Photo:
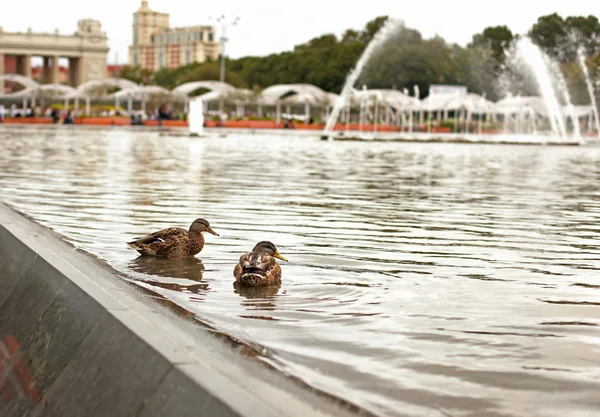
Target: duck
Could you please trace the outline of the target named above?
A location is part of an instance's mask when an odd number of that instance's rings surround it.
[[[199,217],[190,225],[189,230],[177,227],[167,228],[147,235],[132,242],[128,242],[128,246],[136,250],[143,256],[150,256],[173,259],[179,259],[190,256],[194,256],[200,252],[204,246],[204,241],[203,232],[207,232],[218,237],[220,235],[212,229],[208,221]]]
[[[280,254],[274,244],[268,241],[263,241],[256,244],[252,251],[242,255],[234,269],[233,274],[236,279],[236,283],[245,286],[264,286],[277,285],[281,283],[281,279],[282,271],[275,258],[286,261],[288,260]]]

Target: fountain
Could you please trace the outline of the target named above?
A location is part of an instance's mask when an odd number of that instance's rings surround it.
[[[556,63],[552,63],[552,68],[558,82],[558,86],[561,92],[566,103],[568,113],[572,121],[573,125],[575,139],[581,140],[581,135],[579,123],[579,119],[576,115],[574,107],[572,103],[571,98],[564,75],[562,73],[559,67]]]
[[[189,134],[195,136],[201,136],[204,132],[204,124],[203,103],[201,99],[197,98],[190,99],[189,106],[188,118],[189,128]]]
[[[548,116],[551,126],[553,135],[562,139],[566,139],[566,130],[560,106],[555,93],[552,83],[551,75],[547,63],[548,59],[539,48],[528,37],[524,37],[517,42],[516,48],[521,58],[529,65],[533,72],[548,111]]]
[[[596,100],[588,68],[585,61],[585,57],[584,53],[583,48],[579,48],[578,52],[580,64],[584,74],[592,107],[598,136],[600,139],[600,122],[598,114],[598,109]]]
[[[402,27],[403,22],[400,20],[389,18],[376,34],[368,45],[359,59],[355,67],[350,73],[347,78],[345,84],[341,93],[337,99],[334,107],[330,115],[323,132],[322,139],[328,139],[330,138],[341,111],[347,102],[354,86],[364,67],[374,52],[383,45],[386,40],[397,30]]]

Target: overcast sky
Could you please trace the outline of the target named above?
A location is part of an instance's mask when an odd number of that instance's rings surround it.
[[[149,0],[150,9],[170,13],[171,26],[182,26],[211,23],[210,17],[223,14],[230,18],[241,17],[238,26],[228,29],[228,46],[230,56],[262,55],[291,49],[297,44],[324,33],[334,33],[338,35],[348,28],[361,29],[368,20],[380,15],[390,15],[404,20],[408,26],[418,29],[426,38],[438,34],[449,41],[464,45],[469,42],[473,34],[488,26],[506,24],[516,33],[526,32],[539,16],[556,12],[564,16],[573,15],[600,15],[600,7],[595,0],[505,0],[492,2],[459,0],[450,1],[434,0],[423,1],[381,0],[355,1],[325,0],[284,1],[266,0],[188,1],[180,0]],[[137,0],[85,0],[81,1],[65,0],[0,0],[0,25],[7,31],[26,31],[29,26],[33,31],[50,32],[57,28],[63,33],[73,33],[76,29],[76,21],[81,18],[92,18],[100,20],[110,39],[109,63],[114,63],[118,53],[118,61],[124,64],[127,60],[127,48],[131,41],[132,14],[142,2]],[[358,5],[352,8],[351,3]]]

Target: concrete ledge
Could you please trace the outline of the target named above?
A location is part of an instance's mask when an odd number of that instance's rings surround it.
[[[362,414],[353,407],[343,405],[290,380],[215,337],[195,321],[183,319],[166,307],[157,303],[153,295],[136,289],[119,278],[115,271],[92,257],[78,251],[51,232],[0,203],[0,417],[59,417],[109,417],[128,416],[151,417],[231,416],[274,417],[341,416]]]

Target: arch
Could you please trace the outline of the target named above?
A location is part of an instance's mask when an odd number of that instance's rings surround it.
[[[141,100],[150,96],[155,95],[173,96],[173,93],[167,89],[159,86],[153,85],[148,85],[146,86],[136,86],[132,88],[126,88],[111,94],[106,98],[126,99],[131,98],[135,100]]]
[[[172,90],[173,94],[187,96],[196,90],[201,88],[212,91],[220,93],[228,93],[237,90],[229,84],[223,82],[217,81],[208,81],[197,81],[189,82],[182,84],[178,86]]]
[[[67,97],[75,91],[75,88],[67,85],[57,84],[37,84],[37,86],[32,87],[28,87],[20,91],[3,95],[0,97],[9,98],[25,97],[29,98],[35,96],[39,97],[47,94],[44,93],[48,93],[48,96],[55,97]]]
[[[546,117],[548,116],[548,112],[547,107],[543,98],[536,96],[508,96],[495,103],[495,112],[499,114],[515,114],[531,110],[541,116]]]
[[[26,88],[34,88],[40,85],[40,84],[31,78],[23,75],[12,73],[7,74],[0,74],[0,81],[11,81],[20,84]]]
[[[75,88],[67,85],[59,84],[42,84],[32,90],[34,91],[46,91],[54,93],[57,95],[62,96],[72,93],[76,90]]]
[[[264,104],[273,105],[280,101],[285,96],[292,93],[296,96],[286,99],[289,103],[298,104],[307,104],[316,105],[327,104],[330,102],[331,96],[323,90],[316,86],[309,84],[283,84],[279,85],[274,85],[263,90],[260,96],[260,101]]]
[[[466,110],[472,113],[481,114],[494,112],[496,108],[496,104],[486,99],[482,96],[474,93],[469,93],[464,95],[460,95],[455,93],[441,93],[437,94],[431,95],[421,101],[421,106],[420,110],[427,111],[445,111]]]
[[[69,96],[71,98],[87,98],[93,90],[104,87],[115,87],[121,89],[132,89],[139,88],[137,84],[130,80],[122,78],[112,77],[103,79],[89,81],[78,86]]]

